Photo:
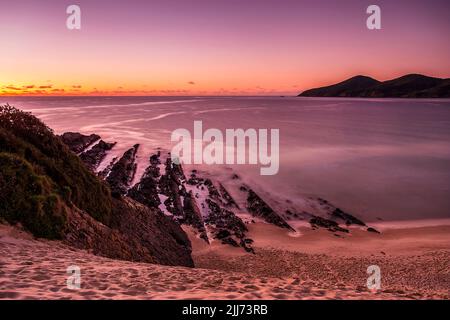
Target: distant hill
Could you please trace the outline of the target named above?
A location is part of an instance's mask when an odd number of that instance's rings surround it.
[[[304,91],[298,96],[309,97],[360,97],[381,98],[385,97],[412,98],[446,98],[450,97],[450,79],[445,79],[430,77],[418,74],[410,74],[398,78],[382,82],[366,76],[359,75],[336,84],[324,87],[316,88]]]

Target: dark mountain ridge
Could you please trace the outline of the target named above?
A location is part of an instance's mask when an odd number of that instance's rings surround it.
[[[390,80],[382,82],[366,76],[356,76],[336,84],[307,90],[298,95],[305,97],[356,97],[379,98],[446,98],[450,97],[450,79],[444,79],[426,76],[419,74],[410,74]]]

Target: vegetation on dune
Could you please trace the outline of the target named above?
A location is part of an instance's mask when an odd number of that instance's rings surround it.
[[[54,192],[51,182],[47,177],[37,174],[31,164],[21,158],[11,154],[5,153],[0,153],[0,215],[7,221],[11,223],[15,223],[19,222],[36,236],[53,239],[60,238],[64,229],[66,214],[66,207],[59,195]]]
[[[34,116],[8,105],[0,106],[0,217],[11,223],[21,223],[37,236],[49,238],[59,238],[62,234],[64,227],[67,207],[74,205],[85,211],[98,221],[108,224],[111,218],[112,202],[109,188],[88,170],[78,157],[70,151],[52,131],[47,126]]]

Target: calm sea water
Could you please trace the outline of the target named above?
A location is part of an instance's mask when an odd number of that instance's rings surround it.
[[[178,128],[193,129],[193,120],[202,120],[204,128],[276,128],[280,129],[280,172],[274,176],[259,176],[259,166],[233,166],[232,169],[249,181],[265,188],[275,197],[294,200],[307,195],[319,196],[327,199],[339,206],[368,220],[374,220],[377,216],[387,220],[434,218],[450,218],[450,100],[357,99],[257,97],[102,97],[14,98],[0,97],[1,102],[7,102],[19,108],[30,111],[40,118],[58,133],[69,131],[100,134],[104,140],[119,142],[114,152],[119,154],[135,143],[141,143],[139,173],[144,169],[147,156],[158,147],[169,148],[171,131]],[[226,170],[225,166],[216,166],[209,169],[216,171]]]

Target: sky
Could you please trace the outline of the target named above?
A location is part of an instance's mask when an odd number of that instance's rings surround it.
[[[418,73],[445,78],[450,77],[450,0],[397,0],[393,1],[371,0],[190,0],[105,1],[99,0],[48,0],[42,1],[0,0],[0,95],[284,95],[297,94],[305,89],[334,83],[358,74],[368,75],[380,80],[387,80],[409,73]],[[366,27],[367,7],[376,3],[381,9],[381,30],[370,30]],[[66,7],[76,3],[81,9],[81,30],[68,30]]]

